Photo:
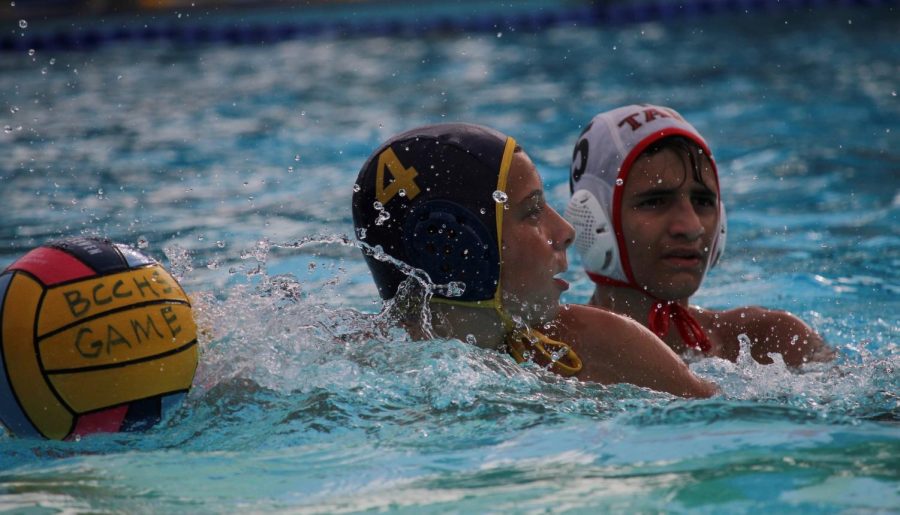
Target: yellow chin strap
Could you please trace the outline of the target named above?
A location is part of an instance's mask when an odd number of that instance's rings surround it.
[[[582,361],[570,346],[563,342],[551,339],[539,331],[529,328],[525,330],[519,329],[502,307],[497,309],[508,332],[506,343],[509,354],[519,363],[527,361],[532,361],[562,376],[570,377],[579,373],[582,368]]]
[[[519,363],[531,360],[558,374],[568,377],[576,375],[582,368],[582,362],[575,352],[565,343],[551,339],[542,333],[530,328],[521,330],[502,306],[502,289],[499,278],[493,298],[479,301],[463,301],[441,298],[431,298],[433,303],[482,308],[493,308],[499,316],[507,332],[506,345],[511,356]],[[497,191],[506,191],[507,180],[516,144],[514,138],[508,137],[506,143],[501,163],[497,185]],[[502,242],[502,234],[504,203],[497,203],[495,209],[496,228],[498,242]],[[502,245],[498,245],[498,252],[501,257],[500,264],[502,269]]]

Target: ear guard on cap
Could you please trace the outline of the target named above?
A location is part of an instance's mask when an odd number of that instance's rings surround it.
[[[623,275],[616,239],[611,221],[595,196],[589,191],[585,189],[575,191],[565,210],[565,218],[572,223],[576,233],[575,245],[582,259],[584,268],[589,272],[616,277]]]
[[[466,208],[448,200],[432,200],[416,206],[407,217],[402,238],[409,264],[426,271],[435,284],[446,284],[452,281],[460,281],[466,285],[461,296],[452,299],[462,301],[479,301],[493,298],[499,281],[499,253],[497,245],[486,226]]]

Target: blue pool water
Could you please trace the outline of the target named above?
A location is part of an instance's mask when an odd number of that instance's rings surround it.
[[[0,70],[0,267],[50,238],[93,233],[134,245],[165,262],[194,296],[203,336],[200,368],[185,406],[172,419],[144,434],[94,435],[73,443],[19,440],[0,430],[0,510],[47,512],[496,512],[750,512],[883,513],[900,511],[900,359],[897,351],[900,301],[900,129],[898,16],[893,6],[723,16],[610,27],[558,27],[530,34],[505,28],[492,33],[290,41],[260,46],[111,45],[92,52],[37,51],[2,55]],[[359,252],[349,241],[351,184],[368,152],[393,133],[423,123],[457,119],[492,125],[515,136],[541,169],[551,205],[561,210],[567,199],[568,158],[581,126],[598,111],[639,100],[677,107],[707,137],[718,159],[731,230],[726,254],[695,300],[714,309],[755,303],[790,310],[812,324],[841,354],[835,363],[797,369],[700,359],[691,368],[720,385],[723,394],[705,401],[687,401],[625,385],[606,386],[563,379],[453,340],[414,342],[378,317],[380,303]],[[585,302],[592,290],[573,251],[565,301]]]

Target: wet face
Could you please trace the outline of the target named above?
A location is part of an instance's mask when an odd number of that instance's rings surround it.
[[[541,179],[529,157],[523,152],[516,152],[513,157],[507,183],[508,207],[504,212],[502,230],[502,255],[501,278],[504,308],[512,315],[518,315],[527,323],[534,326],[553,319],[558,312],[560,294],[568,288],[568,282],[556,277],[567,269],[566,250],[574,239],[574,228],[552,208],[546,204]]]
[[[698,164],[702,181],[698,181],[691,164],[690,156],[686,151],[665,148],[650,155],[643,154],[634,163],[624,186],[621,217],[627,252],[633,275],[638,285],[656,297],[667,300],[686,299],[699,288],[707,266],[719,214],[715,173],[708,158],[700,153]]]

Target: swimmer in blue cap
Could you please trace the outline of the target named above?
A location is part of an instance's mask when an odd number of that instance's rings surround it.
[[[559,306],[559,296],[569,285],[557,276],[567,270],[566,251],[574,236],[573,228],[545,202],[540,176],[529,158],[512,138],[486,127],[459,123],[425,126],[396,135],[378,148],[361,168],[353,193],[353,218],[358,238],[369,248],[364,254],[382,298],[404,304],[402,297],[417,270],[425,272],[432,284],[445,286],[435,290],[429,300],[434,335],[464,339],[483,347],[506,350],[519,362],[531,360],[561,375],[606,383],[626,382],[684,396],[710,396],[715,387],[693,375],[680,358],[644,327],[624,317],[586,306]],[[423,337],[429,335],[421,319],[399,320],[413,336]]]
[[[694,351],[735,361],[740,351],[739,335],[745,334],[751,342],[751,356],[760,363],[771,363],[768,353],[780,353],[788,365],[799,365],[809,360],[829,360],[833,352],[814,331],[792,314],[758,307],[746,307],[725,311],[713,311],[689,305],[689,298],[697,291],[706,273],[720,258],[726,243],[726,216],[720,197],[717,167],[706,141],[693,126],[671,108],[649,105],[629,105],[596,115],[582,133],[574,148],[570,180],[572,195],[565,214],[576,230],[576,245],[588,276],[597,284],[590,303],[641,321],[678,353]]]

